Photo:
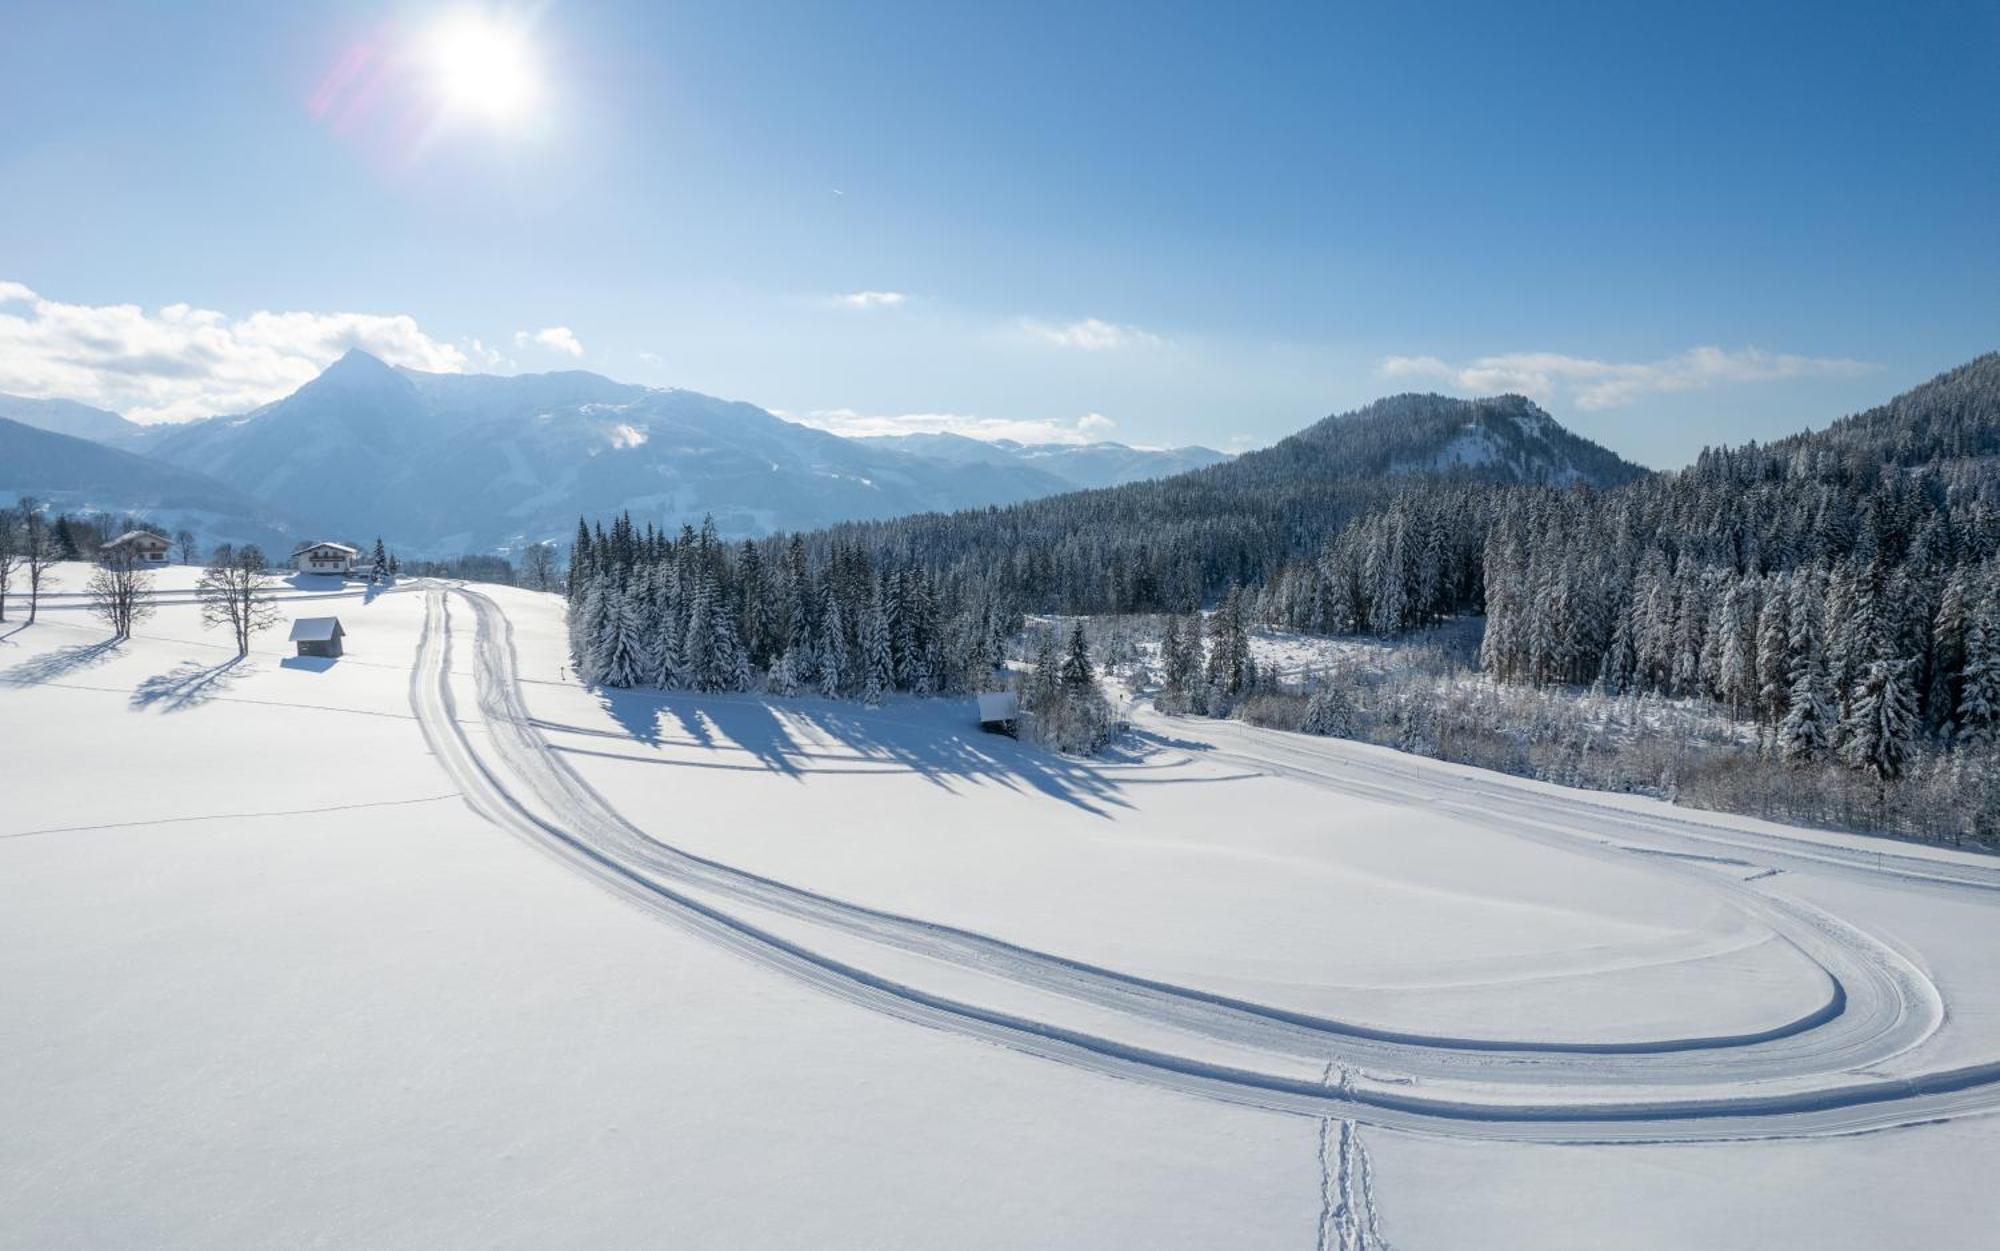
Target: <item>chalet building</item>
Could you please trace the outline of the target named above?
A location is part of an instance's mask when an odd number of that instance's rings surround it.
[[[352,574],[360,551],[356,548],[335,542],[319,542],[300,546],[294,551],[293,558],[296,570],[301,573],[346,576]]]
[[[297,646],[297,656],[304,657],[337,658],[343,655],[344,630],[337,616],[297,618],[293,623],[289,637]]]
[[[133,530],[100,545],[100,560],[124,558],[142,565],[164,565],[169,563],[172,544],[168,538],[146,531]]]

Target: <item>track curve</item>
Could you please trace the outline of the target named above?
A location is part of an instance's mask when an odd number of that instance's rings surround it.
[[[1664,855],[1650,869],[1683,876],[1764,923],[1826,972],[1830,991],[1821,1008],[1781,1027],[1749,1034],[1610,1044],[1456,1038],[1375,1029],[1120,973],[965,930],[874,909],[765,878],[673,847],[627,822],[548,746],[520,696],[510,622],[490,596],[431,584],[410,702],[430,747],[476,811],[627,899],[762,964],[873,1009],[1115,1075],[1276,1110],[1480,1137],[1550,1141],[1677,1140],[1859,1131],[2000,1105],[2000,1062],[1890,1078],[1858,1071],[1920,1047],[1944,1020],[1944,1000],[1920,969],[1885,944],[1831,915]],[[1662,821],[1588,803],[1593,828],[1580,831],[1499,786],[1465,788],[1478,802],[1431,796],[1476,811],[1481,823],[1582,854],[1625,858],[1645,849],[1606,841],[1603,822],[1642,842],[1699,842],[1698,832],[1660,828]],[[1412,793],[1326,769],[1325,763],[1260,740],[1254,752],[1211,756],[1350,793],[1407,801]],[[482,751],[465,735],[452,686],[453,600],[473,612],[473,687],[488,734]],[[1028,988],[1048,1011],[1010,1010],[1007,997],[966,992],[982,985]],[[1327,1061],[1372,1078],[1331,1089],[1314,1074]],[[1989,890],[1979,876],[1952,865],[1946,888]],[[956,974],[943,985],[909,973],[936,961]],[[1405,787],[1436,788],[1434,775],[1402,779]]]

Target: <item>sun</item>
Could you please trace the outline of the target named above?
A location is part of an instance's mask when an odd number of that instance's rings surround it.
[[[433,29],[426,43],[426,51],[436,90],[449,112],[497,123],[521,121],[534,111],[541,97],[541,84],[533,48],[523,28],[488,15],[469,12],[446,19]]]

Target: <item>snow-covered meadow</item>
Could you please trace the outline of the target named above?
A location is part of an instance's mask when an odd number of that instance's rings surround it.
[[[977,732],[967,706],[584,690],[567,675],[559,600],[498,587],[286,585],[285,617],[338,612],[349,631],[344,659],[301,663],[273,630],[239,663],[224,634],[200,629],[189,569],[162,573],[158,614],[115,646],[81,609],[82,567],[69,567],[37,625],[0,624],[0,994],[13,1009],[0,1018],[0,1244],[249,1245],[1559,1247],[1984,1246],[2000,1204],[1983,1180],[2000,1151],[1991,1065],[2000,1060],[2000,969],[1990,957],[2000,867],[1971,855],[1880,844],[1526,782],[1364,746],[1135,710],[1134,731],[1101,760],[1068,760]]]

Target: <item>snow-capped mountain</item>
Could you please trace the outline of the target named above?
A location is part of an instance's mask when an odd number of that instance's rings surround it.
[[[65,399],[40,399],[0,394],[0,417],[44,431],[86,439],[113,446],[128,446],[142,435],[146,428],[113,412]]]
[[[353,350],[296,393],[250,413],[148,431],[141,445],[151,454],[181,466],[199,468],[336,533],[385,533],[410,551],[480,551],[570,535],[578,518],[630,511],[636,519],[674,526],[712,514],[723,534],[741,536],[922,512],[1002,504],[1184,467],[1196,450],[1154,454],[1105,444],[1079,448],[1007,447],[988,454],[954,448],[952,454],[881,440],[851,440],[781,419],[758,407],[682,390],[648,388],[582,372],[513,376],[434,374],[396,368]]]

